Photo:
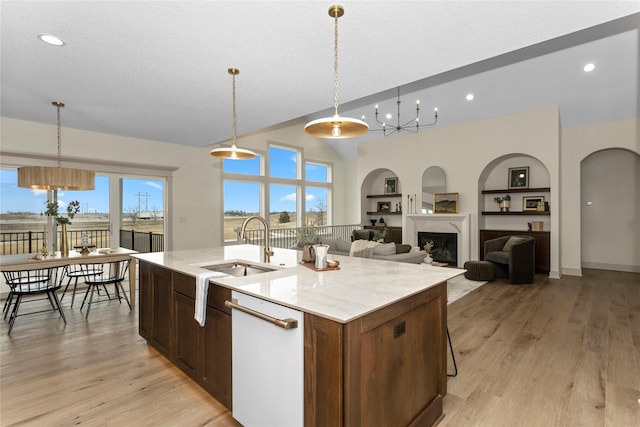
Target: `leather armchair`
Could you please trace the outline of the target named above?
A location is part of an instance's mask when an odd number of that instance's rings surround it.
[[[528,236],[504,236],[494,239],[488,240],[484,242],[484,248],[485,260],[493,262],[496,277],[508,277],[509,282],[513,284],[528,284],[534,282],[535,272],[535,238]],[[511,244],[505,249],[505,245],[511,237],[517,238],[518,241]]]

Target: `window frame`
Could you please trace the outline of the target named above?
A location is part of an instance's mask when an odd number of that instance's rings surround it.
[[[233,244],[237,241],[225,241],[224,236],[224,212],[228,209],[225,205],[224,187],[227,180],[239,182],[249,182],[258,183],[261,189],[260,196],[260,216],[268,218],[271,210],[270,195],[270,189],[271,185],[295,186],[296,190],[296,221],[297,227],[305,226],[307,219],[307,205],[306,201],[307,187],[316,188],[323,188],[327,190],[326,211],[326,225],[332,225],[333,187],[333,163],[304,157],[304,148],[276,142],[267,141],[266,151],[254,151],[260,158],[260,175],[251,175],[225,171],[222,164],[221,171],[222,176],[220,187],[222,197],[221,210],[221,233],[223,245]],[[270,156],[271,148],[276,148],[296,152],[296,178],[271,177],[271,167]],[[306,167],[308,163],[327,167],[327,181],[306,181]]]

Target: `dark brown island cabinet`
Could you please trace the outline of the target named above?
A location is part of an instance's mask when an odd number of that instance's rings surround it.
[[[437,285],[345,324],[307,313],[304,317],[304,426],[431,426],[442,417],[442,400],[446,392],[446,282]],[[201,327],[194,319],[195,277],[172,271],[161,266],[141,260],[139,278],[139,333],[150,345],[178,367],[232,412],[232,367],[231,312],[224,305],[224,301],[231,298],[231,289],[213,284],[209,286],[205,327]]]

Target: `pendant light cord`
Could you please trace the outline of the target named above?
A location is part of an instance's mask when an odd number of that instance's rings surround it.
[[[339,14],[337,8],[334,11],[334,17],[335,21],[334,26],[334,84],[334,104],[335,110],[334,114],[338,117],[338,75],[338,22]]]
[[[236,148],[236,73],[231,71],[232,77],[232,133],[232,146]]]
[[[61,129],[60,108],[65,106],[65,105],[59,102],[53,102],[52,104],[57,107],[57,166],[61,168]]]

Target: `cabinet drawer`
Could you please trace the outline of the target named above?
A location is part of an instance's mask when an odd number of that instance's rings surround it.
[[[207,298],[207,305],[220,311],[226,313],[230,315],[232,310],[225,306],[225,300],[231,300],[231,290],[215,284],[211,283],[209,287]]]
[[[195,282],[196,281],[195,277],[182,274],[176,272],[172,272],[173,277],[172,278],[174,291],[182,294],[191,298],[195,299],[196,295]]]

